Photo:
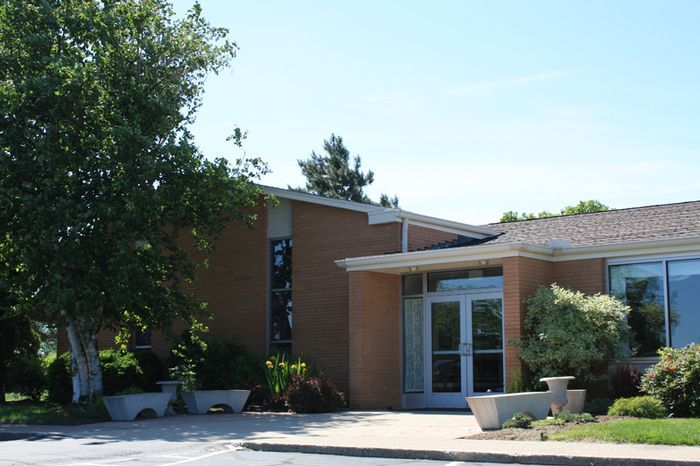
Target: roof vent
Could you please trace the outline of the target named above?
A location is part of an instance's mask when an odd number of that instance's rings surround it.
[[[563,249],[570,248],[572,247],[572,243],[568,240],[558,239],[553,239],[553,240],[548,241],[547,246],[553,249]]]

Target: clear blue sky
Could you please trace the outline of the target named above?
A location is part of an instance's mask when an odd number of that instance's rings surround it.
[[[241,49],[231,69],[208,79],[203,106],[193,130],[198,144],[207,156],[239,156],[225,139],[236,124],[249,132],[245,153],[267,160],[273,172],[262,181],[280,187],[304,183],[296,161],[319,149],[332,132],[342,136],[351,152],[362,157],[363,166],[375,171],[375,182],[368,191],[375,199],[382,192],[398,194],[403,209],[475,224],[496,221],[504,210],[553,211],[582,199],[596,198],[616,208],[700,199],[700,1],[423,1],[262,1],[202,0],[203,12],[214,25],[227,27]],[[176,0],[176,11],[184,13],[192,1]]]

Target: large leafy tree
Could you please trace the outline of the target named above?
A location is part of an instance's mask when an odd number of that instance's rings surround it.
[[[235,55],[236,46],[227,39],[227,30],[212,27],[202,16],[198,4],[183,18],[178,18],[165,0],[5,0],[0,8],[0,238],[4,238],[8,267],[15,271],[10,285],[21,294],[24,311],[66,328],[71,351],[75,401],[89,401],[103,392],[96,335],[103,329],[115,330],[124,337],[130,330],[150,328],[168,329],[173,320],[185,320],[196,328],[202,305],[186,288],[197,267],[192,255],[195,247],[207,248],[230,220],[254,221],[249,209],[259,200],[260,190],[252,181],[265,169],[259,160],[240,161],[230,166],[224,159],[208,160],[197,150],[188,128],[201,101],[205,76],[226,66]]]
[[[361,158],[356,154],[351,163],[349,150],[345,147],[342,137],[332,134],[329,140],[324,140],[324,148],[325,154],[318,154],[313,150],[309,159],[297,161],[307,181],[303,188],[290,188],[327,197],[371,204],[376,204],[364,193],[364,188],[368,186],[374,182],[374,173],[370,169],[364,174],[361,169]],[[397,196],[390,197],[386,194],[381,194],[379,204],[383,206],[398,208],[399,201]]]
[[[589,200],[587,201],[581,201],[577,204],[572,206],[566,206],[561,209],[559,213],[552,213],[547,211],[543,211],[537,214],[524,212],[520,213],[513,211],[504,212],[499,222],[511,222],[523,220],[528,220],[540,218],[547,218],[556,216],[560,216],[607,211],[612,209],[610,207],[597,200]]]

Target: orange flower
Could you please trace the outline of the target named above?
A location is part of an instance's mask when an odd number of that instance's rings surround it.
[[[650,379],[651,379],[655,376],[651,373],[650,373],[646,376]]]

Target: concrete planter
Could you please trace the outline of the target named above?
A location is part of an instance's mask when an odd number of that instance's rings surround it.
[[[547,417],[554,395],[552,392],[527,392],[521,393],[491,395],[472,397],[467,397],[467,402],[479,425],[482,430],[496,429],[500,429],[504,421],[511,418],[515,414],[519,412],[526,412],[531,414],[537,419],[543,419]]]
[[[250,393],[250,390],[199,390],[190,392],[183,392],[182,396],[187,406],[188,412],[192,414],[206,414],[210,408],[217,406],[221,406],[225,412],[241,413]]]
[[[568,400],[567,404],[562,407],[562,410],[568,411],[572,413],[581,413],[583,412],[586,396],[586,389],[577,389],[575,390],[567,390],[567,396]]]
[[[104,403],[113,421],[132,421],[141,413],[148,414],[157,417],[162,417],[166,411],[170,398],[170,394],[166,393],[142,393],[138,394],[133,394],[103,397]]]

